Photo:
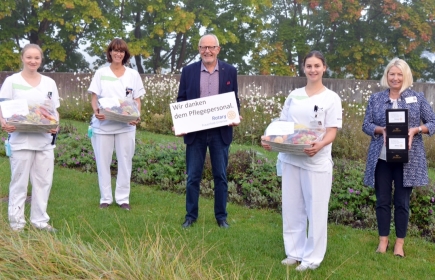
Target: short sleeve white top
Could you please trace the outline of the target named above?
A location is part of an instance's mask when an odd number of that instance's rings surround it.
[[[281,113],[280,120],[291,121],[295,123],[302,124],[308,127],[313,127],[313,123],[318,127],[325,127],[323,128],[333,127],[342,128],[342,107],[340,97],[334,92],[326,88],[323,92],[309,97],[303,87],[292,91],[285,101],[283,109]],[[317,154],[312,157],[301,155],[297,155],[286,153],[279,153],[278,158],[280,161],[300,167],[304,169],[320,172],[332,172],[333,165],[331,156],[332,142],[321,149]]]
[[[0,98],[17,99],[26,99],[30,103],[37,103],[41,104],[48,99],[51,99],[54,107],[58,108],[60,105],[58,90],[55,81],[47,76],[41,75],[41,81],[35,88],[26,82],[20,72],[12,75],[6,78],[1,88],[0,93]],[[12,150],[47,150],[54,149],[56,145],[51,145],[52,139],[52,135],[48,133],[12,132],[10,136],[9,142]],[[49,96],[48,92],[51,92],[51,98]]]
[[[125,67],[125,73],[120,77],[116,77],[108,65],[97,70],[88,89],[89,94],[95,93],[99,97],[115,97],[121,99],[129,98],[134,99],[139,98],[145,94],[145,92],[142,80],[138,72],[130,68]],[[123,133],[136,130],[136,126],[129,125],[128,123],[125,123],[107,120],[100,121],[94,116],[93,116],[91,125],[94,133],[101,134],[114,134]],[[130,93],[126,97],[126,91],[128,87]]]

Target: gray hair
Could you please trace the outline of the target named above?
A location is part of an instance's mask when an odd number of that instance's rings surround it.
[[[216,44],[217,46],[221,46],[219,45],[219,41],[216,35],[209,33],[210,34],[206,34],[201,37],[198,43],[198,47],[199,47],[202,40],[205,36],[211,36],[215,38]]]

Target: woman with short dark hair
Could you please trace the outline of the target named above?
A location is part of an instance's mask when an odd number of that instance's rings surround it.
[[[128,99],[133,100],[139,112],[141,105],[140,99],[145,93],[142,80],[138,72],[130,68],[123,66],[129,62],[130,54],[127,44],[124,40],[116,38],[109,43],[106,53],[107,61],[111,64],[97,70],[91,82],[88,92],[93,95],[91,103],[94,113],[91,123],[92,134],[91,139],[97,165],[98,179],[100,191],[100,208],[103,209],[109,207],[113,201],[110,166],[112,162],[113,149],[116,153],[118,168],[115,192],[115,202],[123,209],[130,210],[130,204],[129,200],[130,192],[130,181],[132,169],[132,160],[135,150],[135,142],[136,126],[140,120],[139,118],[129,123],[107,120],[104,114],[100,112],[98,98],[107,98]]]

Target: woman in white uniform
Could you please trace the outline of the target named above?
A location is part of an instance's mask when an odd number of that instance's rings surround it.
[[[326,88],[322,82],[322,77],[327,68],[324,56],[319,51],[312,51],[304,59],[304,71],[307,78],[307,86],[292,91],[286,100],[279,120],[290,121],[307,127],[326,128],[326,132],[322,140],[317,142],[312,142],[311,147],[304,150],[306,155],[297,155],[286,153],[279,153],[278,158],[282,171],[282,200],[283,234],[286,257],[281,263],[285,265],[298,265],[295,270],[302,271],[317,268],[323,260],[326,251],[327,237],[328,206],[332,183],[333,164],[331,154],[331,148],[338,129],[342,127],[342,109],[340,97],[334,92]],[[262,142],[262,146],[267,150],[271,149],[270,145]]]
[[[15,231],[22,231],[26,223],[24,211],[29,179],[32,186],[30,218],[31,224],[38,229],[53,232],[57,231],[48,223],[50,219],[46,211],[52,183],[54,167],[54,143],[52,135],[57,133],[57,128],[45,133],[16,132],[15,126],[6,124],[6,121],[0,113],[2,129],[9,133],[11,176],[11,181],[9,187],[9,194],[8,217],[11,228]],[[60,105],[57,87],[54,80],[37,72],[43,61],[43,52],[37,44],[27,44],[22,51],[21,58],[23,65],[22,71],[6,78],[0,90],[0,98],[15,99],[26,99],[28,103],[37,103],[42,104],[51,99],[54,108],[58,108]]]
[[[88,92],[93,95],[91,103],[94,113],[91,123],[92,131],[92,135],[91,140],[95,155],[97,166],[98,177],[100,192],[100,209],[108,208],[113,202],[110,167],[112,160],[113,151],[115,148],[118,165],[118,169],[115,192],[115,202],[123,209],[130,210],[130,181],[132,169],[132,159],[134,155],[136,127],[140,119],[128,123],[106,120],[104,114],[100,113],[98,99],[102,97],[115,97],[119,99],[130,99],[134,100],[139,111],[141,106],[140,97],[144,95],[144,89],[142,80],[138,72],[130,68],[123,66],[129,61],[130,55],[126,42],[121,39],[113,39],[109,45],[106,52],[107,59],[110,65],[97,70],[91,82]]]

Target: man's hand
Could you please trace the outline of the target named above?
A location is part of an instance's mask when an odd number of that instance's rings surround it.
[[[180,137],[184,136],[188,133],[183,133],[179,134],[175,134],[175,136]],[[173,132],[175,132],[175,128],[173,127],[171,128]]]
[[[243,116],[239,116],[240,120],[240,122],[238,123],[232,123],[227,126],[238,126],[243,118],[241,117]]]

